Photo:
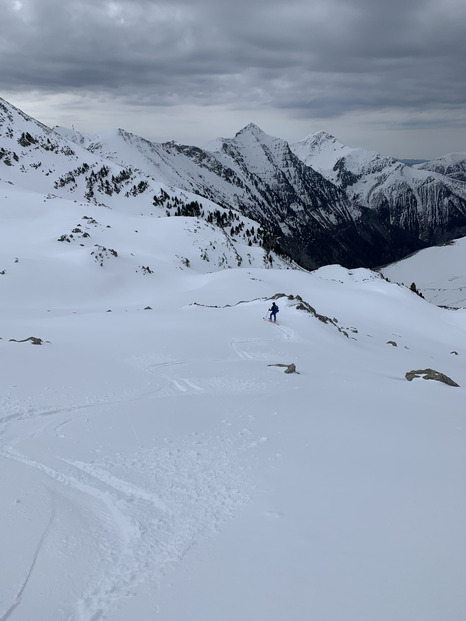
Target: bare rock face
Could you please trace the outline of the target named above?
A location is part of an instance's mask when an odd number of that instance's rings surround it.
[[[405,376],[408,381],[412,381],[413,379],[422,377],[423,379],[427,379],[439,381],[451,386],[458,387],[460,386],[449,377],[442,373],[429,368],[422,370],[413,370],[406,373]]]

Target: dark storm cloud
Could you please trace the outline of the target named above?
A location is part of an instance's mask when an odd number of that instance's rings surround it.
[[[46,93],[80,92],[112,94],[122,100],[149,106],[164,106],[181,104],[278,108],[298,117],[313,116],[330,119],[349,112],[392,108],[403,110],[451,110],[463,108],[466,100],[465,72],[466,42],[464,35],[466,4],[463,0],[445,0],[441,3],[428,0],[293,0],[228,0],[173,0],[2,0],[2,18],[0,24],[0,72],[3,88],[10,93],[31,90]]]

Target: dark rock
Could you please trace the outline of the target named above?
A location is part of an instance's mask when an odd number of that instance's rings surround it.
[[[41,339],[37,337],[31,336],[27,338],[20,340],[14,339],[10,339],[10,342],[26,342],[30,341],[33,345],[42,345],[43,343],[42,339]]]
[[[406,373],[405,376],[408,381],[411,381],[416,378],[420,378],[434,380],[442,382],[450,386],[459,387],[459,385],[450,378],[442,373],[429,368],[422,370],[413,370]]]

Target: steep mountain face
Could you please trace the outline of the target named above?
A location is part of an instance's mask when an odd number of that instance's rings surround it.
[[[149,190],[149,180],[143,178],[130,167],[124,167],[94,155],[84,147],[65,138],[49,128],[37,122],[6,102],[0,99],[0,179],[16,187],[68,199],[85,200],[110,207],[122,202],[130,206],[132,199]],[[150,189],[155,192],[160,191],[160,184],[153,183]]]
[[[218,141],[207,150],[172,142],[163,144],[152,143],[122,130],[101,136],[98,140],[79,136],[79,143],[88,145],[90,152],[112,160],[123,166],[130,162],[139,170],[165,184],[187,190],[207,198],[226,208],[233,208],[256,221],[273,233],[269,240],[270,247],[276,247],[275,237],[279,239],[281,247],[306,267],[314,267],[323,262],[334,262],[342,258],[341,252],[336,253],[331,237],[337,233],[338,227],[346,228],[353,218],[351,207],[344,193],[294,156],[285,141],[269,137],[257,127],[251,124],[231,139]],[[311,261],[311,256],[322,258]]]
[[[350,200],[373,211],[385,224],[398,229],[419,242],[428,245],[447,241],[466,233],[466,185],[446,175],[446,170],[428,168],[426,163],[414,168],[407,166],[398,160],[359,148],[352,148],[344,145],[325,132],[320,132],[290,146],[292,151],[308,165],[313,167],[343,190]]]
[[[285,141],[268,136],[254,125],[249,125],[236,135],[235,139],[218,142],[214,153],[219,160],[245,176],[249,174],[249,188],[254,183],[262,196],[262,204],[257,200],[248,206],[251,217],[260,218],[264,213],[269,226],[278,219],[280,244],[304,266],[312,268],[327,263],[339,263],[351,267],[363,265],[377,265],[382,258],[390,261],[406,254],[407,248],[419,247],[419,243],[391,224],[384,221],[357,201],[349,198],[345,189],[299,158]]]
[[[315,267],[321,263],[336,262],[342,259],[342,253],[335,253],[335,244],[331,238],[339,224],[344,228],[351,219],[347,197],[319,174],[305,166],[291,152],[286,142],[269,137],[254,125],[250,125],[231,140],[220,140],[209,151],[172,142],[163,144],[152,143],[122,130],[101,136],[97,140],[92,137],[79,137],[79,143],[86,144],[91,152],[125,166],[129,162],[144,174],[154,176],[159,182],[198,194],[226,208],[232,208],[259,223],[268,233],[265,243],[269,249],[278,249],[277,238],[282,249],[305,267]],[[57,129],[61,134],[68,135],[67,130]]]
[[[442,174],[459,181],[466,182],[466,153],[451,153],[435,159],[415,166],[416,169],[430,171]]]
[[[285,141],[268,135],[251,123],[231,139],[218,139],[204,149],[182,145],[173,142],[162,144],[152,143],[122,130],[95,137],[73,137],[81,144],[87,144],[88,149],[93,153],[123,165],[131,164],[137,169],[165,184],[181,188],[208,198],[222,206],[235,209],[258,222],[273,234],[265,241],[268,247],[283,250],[304,267],[312,269],[327,263],[340,263],[349,267],[388,263],[426,244],[396,225],[386,221],[377,214],[349,197],[343,188],[310,166],[294,153]],[[61,134],[69,136],[69,130],[57,129]]]
[[[330,263],[339,263],[347,267],[376,266],[395,261],[416,250],[466,234],[466,184],[440,173],[408,167],[401,162],[366,150],[347,147],[325,132],[320,132],[292,145],[270,136],[251,123],[231,139],[219,139],[202,149],[173,142],[157,144],[121,130],[92,136],[60,128],[48,129],[0,100],[0,178],[19,184],[24,178],[33,179],[35,189],[56,195],[134,211],[146,215],[177,215],[202,217],[224,228],[228,225],[230,235],[245,235],[245,218],[253,220],[255,233],[248,238],[252,244],[259,243],[268,251],[283,251],[304,267],[312,269]],[[244,223],[233,225],[236,218]]]
[[[234,194],[236,207],[274,232],[282,248],[305,267],[314,268],[320,264],[338,262],[345,263],[354,259],[347,250],[355,245],[354,218],[359,216],[359,210],[352,208],[344,193],[314,170],[305,165],[293,154],[285,141],[268,136],[252,123],[238,133],[235,138],[218,142],[210,152],[223,170],[232,170],[234,174],[232,178],[237,188]],[[366,250],[360,247],[357,252],[364,256]]]
[[[70,211],[78,204],[86,220],[59,230],[57,241],[65,242],[67,248],[82,247],[84,252],[101,254],[102,240],[96,237],[96,223],[101,221],[101,216],[94,217],[94,207],[117,211],[128,217],[147,218],[137,226],[153,231],[153,225],[148,219],[172,216],[205,220],[185,226],[190,230],[204,230],[204,225],[211,231],[208,244],[193,248],[193,254],[187,262],[180,256],[179,263],[192,265],[199,258],[206,263],[206,268],[249,266],[285,267],[291,265],[288,257],[279,258],[270,247],[270,233],[239,212],[219,205],[199,195],[160,182],[136,168],[130,157],[118,157],[114,151],[111,158],[101,154],[97,136],[86,136],[70,130],[54,131],[37,122],[0,98],[0,187],[4,189],[3,199],[15,204],[14,193],[33,193],[35,204],[58,203]],[[127,235],[134,235],[134,224],[132,223]]]

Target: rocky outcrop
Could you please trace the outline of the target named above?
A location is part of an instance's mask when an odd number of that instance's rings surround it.
[[[408,381],[411,381],[416,378],[421,378],[429,380],[433,380],[441,382],[454,387],[459,387],[459,385],[449,377],[442,373],[432,369],[428,368],[423,370],[413,370],[406,373],[405,376]]]
[[[288,364],[284,364],[278,363],[276,364],[269,364],[268,366],[284,367],[285,369],[284,373],[286,374],[290,374],[295,373],[299,374],[296,369],[296,367],[294,363]]]
[[[26,342],[30,342],[34,345],[42,345],[43,343],[42,339],[38,337],[31,336],[29,337],[24,339],[18,340],[13,338],[9,340],[11,341],[9,342],[16,342],[21,343]]]

